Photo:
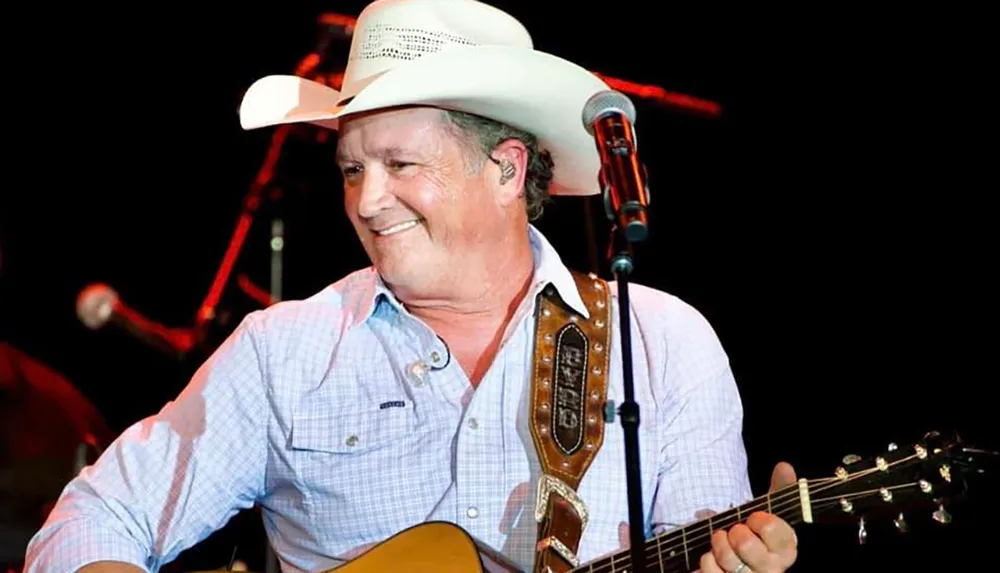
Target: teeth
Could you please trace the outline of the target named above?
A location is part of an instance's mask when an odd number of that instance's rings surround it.
[[[390,227],[376,232],[377,235],[381,236],[385,236],[397,233],[402,231],[407,230],[417,225],[419,221],[415,220],[410,220]]]

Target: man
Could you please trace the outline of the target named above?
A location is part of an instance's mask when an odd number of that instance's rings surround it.
[[[258,504],[284,572],[319,571],[335,567],[398,532],[425,521],[450,520],[527,571],[534,561],[538,529],[533,510],[539,467],[527,410],[534,381],[535,312],[539,293],[555,293],[591,327],[593,294],[578,288],[608,288],[599,281],[579,283],[531,223],[548,193],[595,194],[599,161],[593,143],[580,123],[580,110],[590,95],[608,88],[597,78],[571,63],[533,50],[528,32],[509,15],[473,0],[386,0],[370,4],[358,20],[342,92],[297,77],[275,76],[258,81],[245,95],[240,118],[245,128],[307,121],[339,131],[337,162],[343,174],[345,208],[374,267],[349,275],[306,301],[286,302],[248,316],[173,404],[125,432],[96,465],[72,483],[27,552],[29,571],[119,571],[154,570],[225,523],[237,510]],[[647,534],[691,522],[699,511],[723,509],[751,498],[741,437],[742,409],[725,354],[711,328],[695,310],[667,294],[634,284],[631,291],[636,398],[641,407],[642,477]],[[575,555],[582,564],[621,549],[628,538],[622,433],[619,424],[606,424],[602,443],[577,491],[590,514]],[[786,522],[760,512],[712,538],[712,550],[694,559],[704,573],[771,573],[785,570],[796,559],[794,534]],[[607,398],[622,402],[619,334],[615,332],[608,347]],[[789,483],[795,476],[787,465],[775,469],[778,482]]]

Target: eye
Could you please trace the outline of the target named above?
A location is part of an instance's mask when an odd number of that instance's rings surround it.
[[[391,169],[398,170],[414,165],[415,164],[411,163],[395,160],[389,161],[389,166]]]
[[[362,167],[355,165],[349,165],[341,168],[341,170],[344,177],[350,177],[355,175],[361,172]]]

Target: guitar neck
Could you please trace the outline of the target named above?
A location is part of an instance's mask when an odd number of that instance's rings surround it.
[[[645,545],[645,570],[663,573],[690,573],[698,570],[701,556],[710,550],[712,534],[717,530],[730,528],[734,524],[741,522],[757,511],[764,511],[775,515],[794,525],[810,518],[808,499],[800,493],[800,488],[807,486],[804,480],[797,484],[771,492],[740,506],[673,530],[648,540]],[[574,569],[575,573],[610,573],[631,571],[631,552],[627,550]]]
[[[699,569],[701,556],[710,551],[712,535],[747,519],[755,512],[762,511],[778,516],[793,526],[802,522],[837,521],[845,517],[851,519],[883,516],[892,518],[897,528],[904,532],[906,527],[900,508],[933,506],[932,519],[947,524],[951,518],[943,503],[950,492],[959,491],[964,497],[968,476],[978,476],[1000,461],[1000,452],[962,445],[958,438],[946,439],[938,432],[928,432],[922,440],[903,450],[893,443],[886,452],[867,460],[853,454],[844,457],[834,476],[817,479],[801,479],[796,483],[769,493],[740,506],[652,538],[643,543],[644,570],[665,573],[690,573]],[[577,573],[624,573],[633,571],[631,551],[625,550],[572,570]]]

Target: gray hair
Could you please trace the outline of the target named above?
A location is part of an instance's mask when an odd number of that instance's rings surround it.
[[[496,146],[509,139],[516,139],[522,142],[527,149],[527,171],[524,184],[525,192],[526,212],[530,221],[534,221],[542,215],[544,204],[550,200],[548,190],[553,174],[553,161],[549,152],[539,148],[537,138],[529,133],[493,120],[469,113],[448,110],[443,113],[452,127],[456,127],[469,149],[469,167],[474,172],[481,170],[485,161]]]

